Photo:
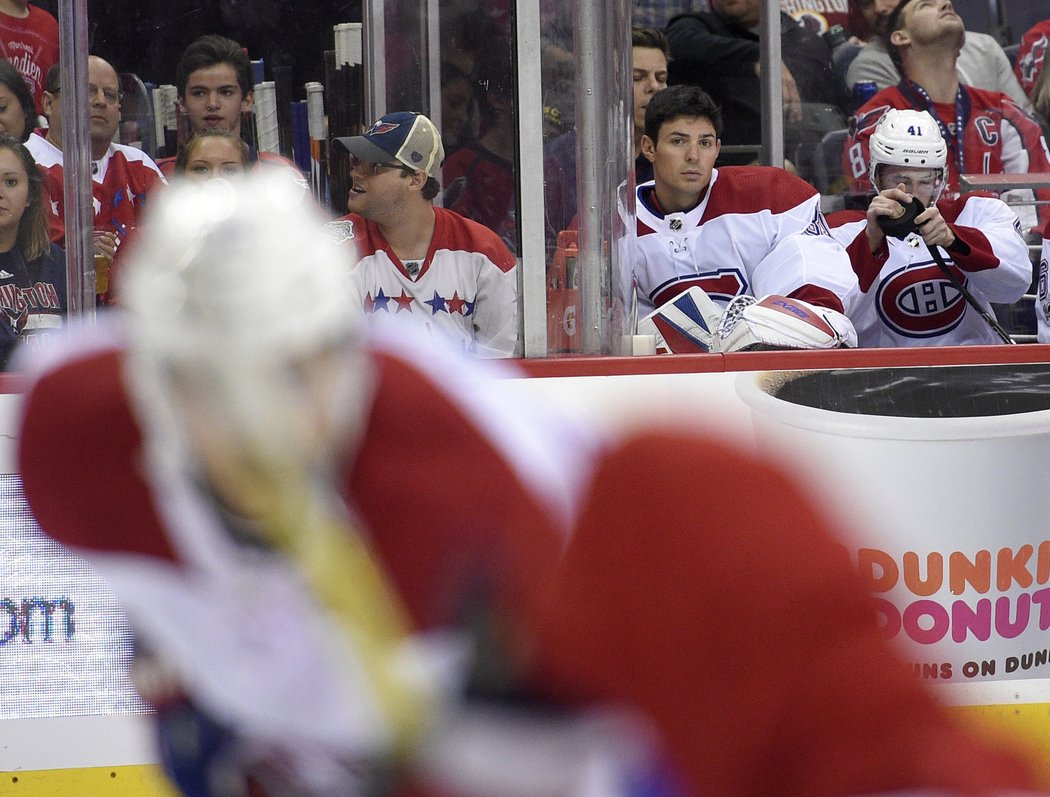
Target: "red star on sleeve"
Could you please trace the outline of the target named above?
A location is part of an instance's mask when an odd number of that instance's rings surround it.
[[[452,298],[448,300],[448,311],[450,315],[453,313],[457,313],[463,314],[463,309],[467,302],[459,297],[458,291],[454,293]]]

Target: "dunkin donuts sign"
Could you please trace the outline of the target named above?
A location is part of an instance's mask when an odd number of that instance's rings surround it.
[[[1050,446],[1050,364],[1014,364],[754,373],[740,375],[736,392],[751,407],[757,447],[779,449],[830,502],[848,530],[847,546],[875,601],[879,622],[886,637],[902,644],[910,669],[921,679],[952,682],[1050,677],[1050,513],[1046,512],[1045,467]]]

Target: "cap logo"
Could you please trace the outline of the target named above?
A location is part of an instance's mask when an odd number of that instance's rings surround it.
[[[423,159],[422,154],[417,151],[413,151],[410,156],[412,161],[416,163],[420,163]]]
[[[380,121],[376,121],[367,132],[366,135],[382,135],[390,132],[398,128],[400,124]]]

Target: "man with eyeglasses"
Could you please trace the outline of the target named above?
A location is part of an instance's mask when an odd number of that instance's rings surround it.
[[[428,117],[412,112],[394,112],[381,117],[363,135],[333,139],[350,157],[352,183],[348,195],[348,213],[330,228],[339,239],[353,240],[360,258],[352,273],[365,312],[373,318],[398,317],[421,322],[426,329],[457,341],[466,350],[488,357],[512,357],[517,346],[516,260],[495,232],[450,210],[432,205],[441,188],[438,179],[444,152],[440,134]]]
[[[154,161],[142,150],[114,142],[120,121],[121,94],[117,72],[108,62],[96,56],[88,56],[88,102],[92,187],[94,210],[94,250],[97,272],[107,270],[120,244],[137,224],[139,212],[149,191],[159,183],[166,182]],[[62,133],[64,94],[60,87],[60,68],[56,65],[47,73],[43,105],[49,125],[44,136],[33,132],[26,144],[44,176],[50,197],[48,213],[50,239],[64,248],[64,163]],[[108,290],[104,280],[96,280],[102,302],[108,299]]]

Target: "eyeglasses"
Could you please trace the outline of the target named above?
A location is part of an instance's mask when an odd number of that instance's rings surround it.
[[[97,96],[100,91],[105,102],[112,105],[119,104],[123,98],[123,92],[113,88],[100,88],[96,85],[89,82],[87,95],[89,100],[93,100]]]
[[[349,159],[350,169],[355,170],[367,177],[371,177],[377,175],[381,170],[396,169],[400,169],[406,174],[412,174],[415,170],[401,163],[394,162],[380,163],[367,162],[363,161],[356,156],[351,155]]]

